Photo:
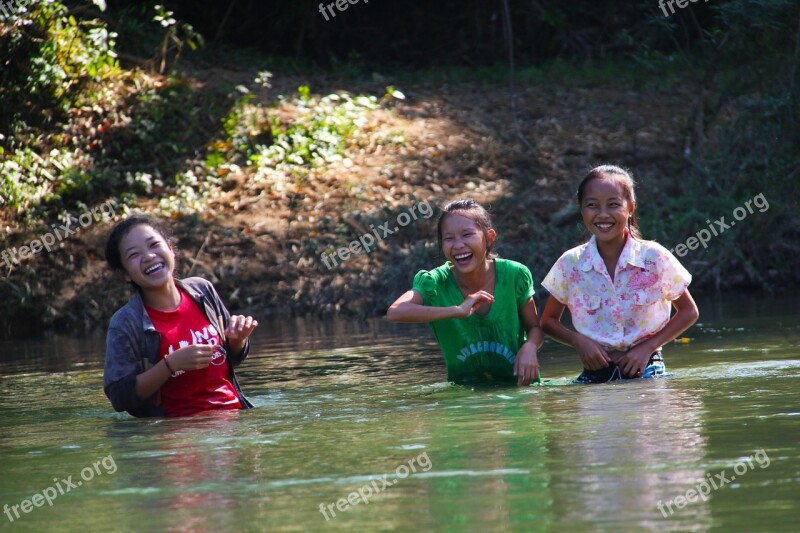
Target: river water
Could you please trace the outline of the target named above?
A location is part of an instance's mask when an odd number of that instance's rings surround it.
[[[14,531],[313,531],[341,530],[386,531],[800,531],[800,386],[800,299],[796,296],[699,299],[702,320],[685,334],[691,342],[669,344],[664,351],[670,377],[656,380],[586,386],[569,384],[579,371],[578,356],[548,340],[539,356],[546,385],[527,389],[448,385],[442,358],[428,326],[394,325],[380,321],[262,320],[250,356],[237,373],[256,410],[207,414],[183,419],[136,419],[113,411],[102,391],[103,333],[79,339],[54,335],[23,341],[0,340],[0,529]]]

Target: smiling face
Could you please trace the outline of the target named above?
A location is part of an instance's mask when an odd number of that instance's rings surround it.
[[[581,207],[581,213],[583,221],[590,233],[596,237],[598,243],[624,243],[628,232],[627,224],[635,209],[635,202],[628,202],[623,185],[617,180],[601,177],[587,182],[584,191]]]
[[[133,226],[120,241],[119,246],[120,257],[127,281],[131,281],[137,285],[143,290],[158,288],[171,281],[175,265],[175,256],[174,252],[163,236],[151,226],[144,224]]]
[[[441,231],[442,250],[447,260],[451,262],[457,269],[463,273],[471,272],[480,266],[487,256],[487,247],[494,242],[497,233],[492,229],[484,232],[472,218],[455,212],[447,215],[442,222]]]

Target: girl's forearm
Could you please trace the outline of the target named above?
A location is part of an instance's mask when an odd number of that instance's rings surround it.
[[[544,334],[540,326],[534,326],[528,330],[527,335],[527,342],[531,342],[538,350],[542,345],[544,341]]]
[[[247,338],[241,339],[228,339],[228,351],[235,356],[241,355],[245,348],[246,344]]]
[[[447,307],[438,307],[421,305],[410,302],[403,302],[391,306],[387,311],[386,319],[391,322],[412,323],[422,323],[457,317],[457,307],[453,306]]]
[[[139,398],[144,399],[151,397],[154,394],[164,385],[171,376],[171,372],[167,367],[165,361],[161,360],[155,365],[146,371],[137,375],[135,391]]]
[[[686,309],[678,309],[663,328],[658,332],[643,342],[653,352],[664,345],[674,340],[696,322],[699,314],[696,308],[688,308]]]
[[[571,330],[562,324],[559,320],[554,317],[549,317],[541,319],[541,326],[542,330],[557,341],[563,344],[576,348],[576,342],[580,334],[578,332]]]

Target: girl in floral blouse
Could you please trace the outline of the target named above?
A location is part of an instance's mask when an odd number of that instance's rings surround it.
[[[559,258],[541,284],[551,293],[541,318],[541,328],[556,340],[574,347],[579,353],[584,369],[577,383],[597,383],[620,379],[661,376],[666,371],[660,351],[663,345],[676,338],[694,323],[700,314],[687,288],[692,277],[673,255],[658,243],[642,239],[635,218],[636,203],[633,180],[629,173],[617,166],[605,165],[591,170],[579,185],[577,197],[584,223],[591,237],[587,243],[567,251]],[[564,326],[561,319],[565,307],[569,308],[576,332]],[[677,311],[670,317],[671,306]]]

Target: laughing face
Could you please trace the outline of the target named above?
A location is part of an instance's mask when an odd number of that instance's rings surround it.
[[[133,227],[120,242],[119,247],[123,266],[127,281],[131,281],[144,290],[160,287],[172,279],[172,275],[175,267],[175,256],[174,252],[163,236],[151,226],[143,224]]]
[[[487,256],[487,247],[495,240],[495,231],[491,228],[485,233],[472,218],[456,213],[451,213],[442,221],[442,248],[445,256],[457,269],[463,273],[471,272],[480,266]]]
[[[629,203],[624,193],[623,185],[616,180],[604,178],[590,180],[586,185],[581,210],[583,221],[590,233],[596,237],[598,243],[624,243],[627,233],[627,225],[629,217],[634,213],[636,203]]]

